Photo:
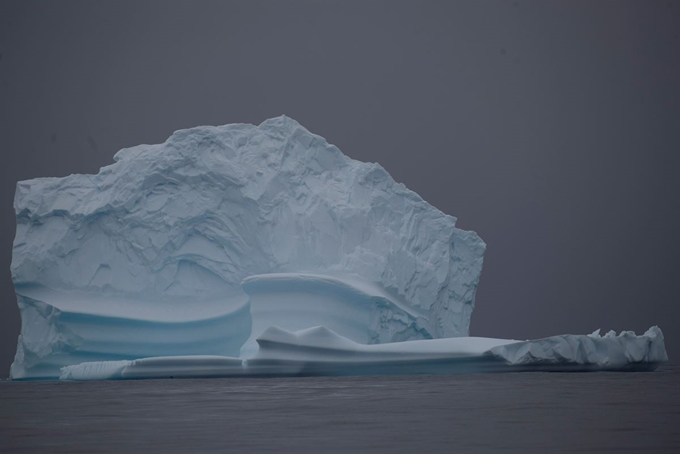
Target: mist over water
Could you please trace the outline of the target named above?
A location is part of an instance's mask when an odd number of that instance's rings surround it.
[[[533,452],[680,452],[679,368],[663,367],[654,373],[531,373],[333,378],[221,379],[25,383],[4,381],[0,385],[0,453],[44,452],[143,452],[147,453],[212,452],[463,452],[467,453],[496,452],[522,453]]]

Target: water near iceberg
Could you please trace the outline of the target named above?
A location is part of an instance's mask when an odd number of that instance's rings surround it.
[[[264,452],[333,453],[356,452],[397,453],[427,452],[432,453],[588,453],[597,452],[680,453],[680,369],[663,366],[653,373],[549,373],[535,372],[433,376],[386,376],[244,379],[199,379],[68,382],[0,382],[0,453],[69,452],[219,453],[228,452]]]

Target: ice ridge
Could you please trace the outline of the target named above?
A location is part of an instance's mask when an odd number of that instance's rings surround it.
[[[668,361],[662,331],[655,325],[639,337],[632,331],[622,331],[618,336],[612,331],[601,337],[598,330],[590,335],[568,335],[554,336],[543,339],[508,344],[490,349],[493,355],[515,366],[524,366],[546,370],[563,370],[567,368],[582,370],[638,370],[642,368],[656,368],[657,365]]]

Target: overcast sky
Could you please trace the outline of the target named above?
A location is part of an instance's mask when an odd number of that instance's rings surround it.
[[[0,184],[0,376],[7,376],[21,325],[9,271],[15,222],[12,203],[16,181],[39,177],[98,172],[119,149],[142,143],[162,143],[175,129],[240,122],[257,123],[285,113],[357,160],[379,162],[398,180],[443,211],[457,217],[459,227],[476,231],[488,244],[471,330],[473,335],[525,339],[565,333],[589,333],[597,328],[643,331],[656,323],[663,329],[671,359],[680,354],[679,304],[680,250],[680,1],[441,1],[314,1],[174,2],[170,1],[66,2],[3,1],[0,5]]]

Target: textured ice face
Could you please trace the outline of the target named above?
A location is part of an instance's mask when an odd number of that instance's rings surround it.
[[[455,229],[455,218],[441,212],[392,179],[380,165],[355,161],[287,117],[277,117],[258,126],[239,124],[177,131],[164,144],[139,146],[117,152],[114,163],[94,175],[73,175],[63,178],[42,178],[18,183],[16,194],[17,232],[13,250],[12,273],[24,320],[12,377],[59,376],[59,367],[105,356],[113,360],[134,359],[124,338],[83,327],[82,313],[96,317],[101,325],[125,327],[141,340],[150,331],[158,334],[143,345],[146,356],[172,355],[173,344],[194,345],[174,354],[230,354],[241,347],[250,334],[249,317],[241,308],[248,301],[240,283],[251,276],[275,273],[301,273],[326,276],[376,288],[389,300],[366,318],[365,341],[371,343],[426,338],[467,336],[485,245],[475,233]],[[225,321],[225,328],[233,334],[201,336],[199,326],[223,319],[242,328],[236,330]],[[171,323],[187,323],[180,314],[190,306],[190,324],[178,334]],[[319,325],[310,314],[307,326]]]

